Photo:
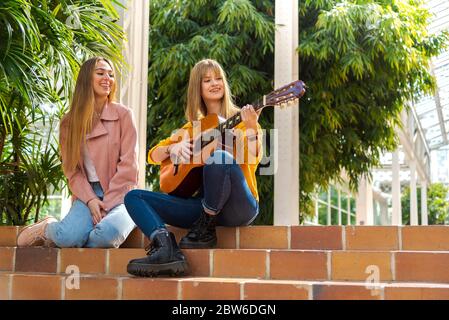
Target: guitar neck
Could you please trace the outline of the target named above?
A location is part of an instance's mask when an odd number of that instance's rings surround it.
[[[216,139],[221,136],[225,133],[225,130],[234,128],[236,126],[242,121],[241,117],[241,113],[239,110],[239,112],[232,116],[224,122],[219,124],[215,129],[215,133],[211,138],[210,140],[206,141],[201,141],[201,149],[211,143]],[[256,111],[264,107],[263,98],[262,98],[253,103],[254,110]]]

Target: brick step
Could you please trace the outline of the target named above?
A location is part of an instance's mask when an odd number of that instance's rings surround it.
[[[72,276],[63,275],[31,274],[0,272],[0,300],[34,299],[69,300],[81,299],[86,300],[131,300],[212,300],[304,300],[388,300],[409,299],[428,300],[449,300],[449,285],[445,284],[411,283],[382,283],[378,284],[361,282],[313,281],[295,281],[248,279],[210,278],[199,277],[179,278],[158,278],[154,279],[112,276],[82,275],[77,279]]]
[[[217,227],[218,248],[227,249],[293,249],[316,250],[387,250],[442,251],[449,251],[449,226],[381,226],[290,226],[251,226],[233,228]],[[20,227],[0,227],[0,246],[16,246],[16,238]],[[148,239],[136,228],[121,247],[126,248],[144,248],[148,243]],[[185,229],[169,227],[175,234],[178,240],[186,233]]]
[[[212,249],[210,250],[183,250],[191,267],[191,276],[272,279],[276,280],[363,281],[370,279],[382,282],[396,281],[411,282],[449,283],[449,252],[441,251],[384,251],[298,250],[275,249],[271,250],[253,249]],[[129,260],[134,258],[143,257],[146,252],[142,249],[81,249],[31,248],[2,247],[0,251],[0,271],[30,272],[62,274],[66,272],[68,266],[76,266],[82,274],[126,275],[126,266]]]

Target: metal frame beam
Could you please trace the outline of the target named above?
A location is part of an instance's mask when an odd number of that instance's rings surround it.
[[[444,144],[448,144],[449,142],[447,137],[447,133],[445,125],[445,122],[443,114],[442,109],[438,85],[434,93],[434,99],[435,101],[438,118],[440,125],[440,129],[442,133],[446,133],[443,136],[443,142]],[[432,75],[435,76],[435,70],[433,65],[431,61],[430,66],[430,70]]]

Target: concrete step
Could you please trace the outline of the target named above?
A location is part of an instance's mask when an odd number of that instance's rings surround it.
[[[183,250],[189,262],[191,269],[191,276],[202,277],[250,278],[284,280],[351,281],[364,281],[368,279],[384,282],[394,281],[411,282],[449,283],[449,252],[443,251],[352,251],[330,250],[244,249],[213,249],[195,250]],[[34,247],[30,248],[2,247],[0,251],[0,271],[47,273],[61,274],[66,272],[68,266],[76,266],[82,274],[127,275],[126,268],[127,264],[130,259],[146,256],[144,249],[84,249],[67,248],[63,249]]]
[[[227,249],[292,249],[315,250],[376,250],[380,251],[399,250],[426,251],[449,251],[449,226],[351,226],[250,226],[233,228],[217,227],[218,248]],[[16,238],[20,227],[0,227],[0,246],[16,246]],[[135,229],[122,246],[122,248],[144,248],[149,242],[139,229]],[[178,241],[188,230],[172,227],[168,228],[175,233]]]
[[[72,276],[62,275],[15,273],[0,272],[0,300],[32,299],[73,300],[79,299],[88,300],[92,299],[99,300],[157,300],[161,299],[168,300],[298,300],[353,300],[357,299],[374,300],[419,299],[427,300],[449,299],[449,284],[397,283],[388,283],[376,284],[361,282],[269,280],[191,277],[187,278],[140,278],[113,276],[83,275],[78,278]]]

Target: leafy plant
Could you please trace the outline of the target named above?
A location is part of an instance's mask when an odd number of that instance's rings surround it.
[[[0,196],[0,208],[1,212],[5,213],[6,224],[21,225],[31,220],[37,221],[41,207],[47,201],[49,185],[56,190],[60,188],[60,183],[64,178],[60,166],[56,137],[54,136],[55,118],[46,120],[44,113],[40,116],[41,126],[47,125],[48,131],[42,127],[37,130],[28,130],[34,126],[28,122],[26,118],[22,119],[21,124],[24,125],[21,129],[17,127],[10,138],[11,144],[11,148],[7,148],[2,156],[0,182],[2,186]]]

